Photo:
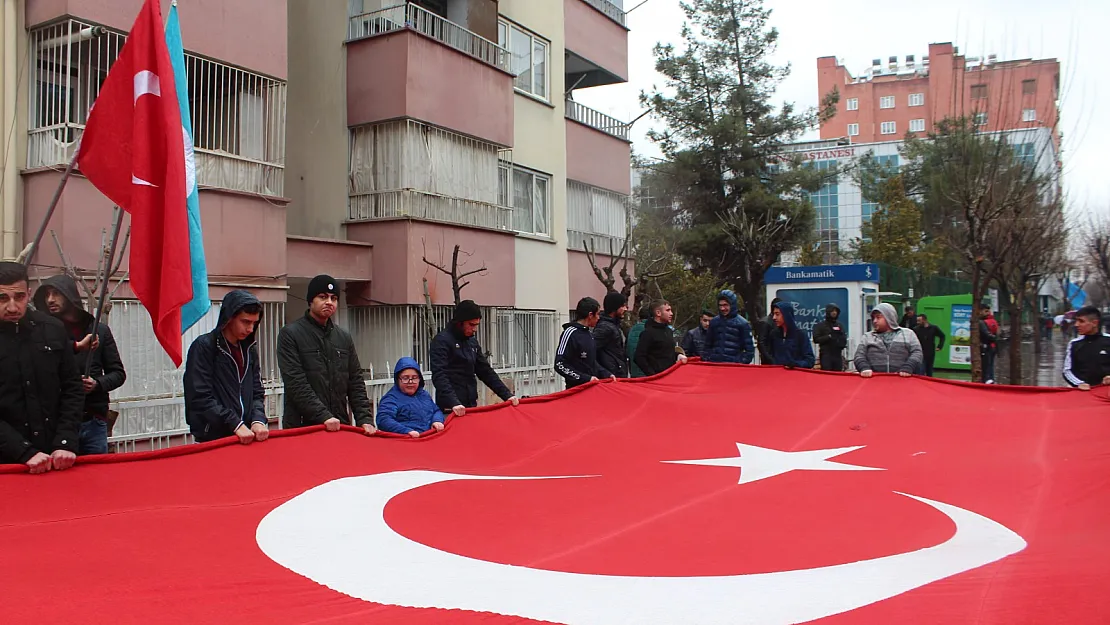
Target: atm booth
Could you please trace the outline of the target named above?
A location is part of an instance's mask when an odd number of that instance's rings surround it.
[[[845,358],[849,364],[862,335],[870,329],[870,312],[885,298],[900,297],[899,293],[879,292],[879,267],[874,264],[856,264],[798,267],[771,267],[764,276],[767,302],[776,297],[793,303],[796,322],[812,339],[814,326],[824,320],[826,306],[831,303],[839,307],[841,321],[848,335],[848,346]]]

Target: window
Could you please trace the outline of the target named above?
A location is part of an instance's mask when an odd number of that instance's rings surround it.
[[[880,98],[880,109],[890,109],[895,107],[895,96],[884,96]]]
[[[899,155],[893,155],[871,156],[869,158],[878,166],[879,170],[876,182],[881,182],[898,173],[900,165],[899,160]],[[862,222],[869,222],[875,210],[879,208],[879,203],[869,201],[865,198],[861,205]]]
[[[925,132],[925,119],[914,119],[910,120],[909,127],[910,132]]]
[[[1019,161],[1028,166],[1034,166],[1037,160],[1036,155],[1036,144],[1028,142],[1015,145],[1014,148],[1015,155]]]
[[[913,93],[909,95],[909,100],[908,104],[912,107],[919,106],[923,106],[925,102],[925,97],[924,93]]]
[[[838,162],[834,160],[813,161],[805,165],[822,173],[824,184],[815,192],[808,194],[816,212],[817,248],[825,257],[826,262],[835,262],[840,237],[839,228],[839,191],[837,171]]]
[[[1022,80],[1022,95],[1034,95],[1036,91],[1036,80],[1034,79]]]
[[[517,90],[548,100],[548,66],[549,46],[548,42],[512,24],[499,21],[498,30],[499,45],[507,49],[511,55],[510,70],[515,76],[514,86]]]
[[[971,88],[971,99],[987,99],[987,85],[983,84],[979,85],[973,85]]]
[[[847,130],[848,136],[857,136],[860,134],[859,127],[859,123],[848,124]]]
[[[985,112],[979,112],[974,114],[974,124],[977,126],[983,126],[987,125],[988,121],[988,114]]]
[[[850,98],[846,100],[846,110],[851,111],[856,111],[859,107],[858,102],[858,98]]]
[[[896,134],[896,122],[890,121],[892,122],[881,122],[881,135],[891,135]]]
[[[1023,109],[1022,116],[1022,122],[1032,122],[1037,120],[1037,114],[1036,109],[1029,108]]]
[[[499,198],[511,201],[512,213],[512,229],[519,232],[551,236],[549,189],[551,178],[539,173],[513,166],[503,161],[499,166]]]

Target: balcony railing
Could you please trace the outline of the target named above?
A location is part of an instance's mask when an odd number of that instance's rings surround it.
[[[468,226],[509,231],[512,227],[512,211],[510,207],[409,189],[360,193],[349,196],[349,220],[356,221],[391,219],[408,217]]]
[[[566,118],[588,126],[624,141],[629,141],[629,124],[572,100],[566,99],[565,114]]]
[[[423,34],[461,52],[506,72],[510,72],[510,57],[508,51],[491,41],[415,4],[407,3],[362,14],[349,18],[348,42],[407,29]]]
[[[623,26],[627,26],[626,21],[626,13],[622,8],[607,0],[586,0],[584,1],[614,21]]]

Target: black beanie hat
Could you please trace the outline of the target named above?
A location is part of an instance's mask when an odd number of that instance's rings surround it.
[[[605,295],[603,304],[604,312],[606,315],[614,313],[627,303],[627,299],[621,292],[611,291]]]
[[[482,318],[481,310],[473,300],[463,300],[456,306],[452,320],[454,322],[463,322]]]
[[[312,279],[309,283],[307,291],[307,301],[310,302],[318,295],[323,294],[333,294],[338,295],[338,284],[335,279],[327,275],[318,275]]]

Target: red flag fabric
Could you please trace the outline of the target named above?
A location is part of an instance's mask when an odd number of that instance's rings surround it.
[[[74,469],[42,476],[0,475],[0,551],[4,622],[159,623],[366,623],[771,624],[1110,623],[1110,477],[1106,391],[992,388],[882,375],[869,380],[847,375],[751,367],[690,364],[651,380],[595,383],[570,392],[452,419],[444,432],[416,440],[296,429],[246,447],[227,440],[141,455],[82,458]]]
[[[79,148],[78,167],[94,186],[131,215],[129,272],[131,287],[150,314],[157,339],[177,366],[182,360],[180,308],[192,298],[188,227],[186,203],[183,128],[176,94],[173,69],[165,42],[159,1],[146,0],[118,57],[109,72],[92,109]]]

